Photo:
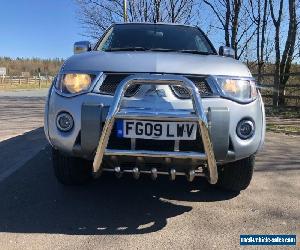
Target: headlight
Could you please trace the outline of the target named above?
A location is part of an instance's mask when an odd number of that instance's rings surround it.
[[[224,94],[230,98],[234,99],[238,101],[245,102],[253,100],[257,97],[257,91],[254,80],[239,79],[221,78],[217,78],[217,81],[221,88]]]
[[[79,73],[72,73],[68,74],[63,74],[58,77],[56,84],[56,88],[62,92],[62,93],[73,94],[82,92],[88,89],[90,86],[95,77],[95,75]]]

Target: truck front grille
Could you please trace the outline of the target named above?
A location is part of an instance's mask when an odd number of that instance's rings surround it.
[[[105,95],[109,95],[113,96],[114,95],[119,83],[128,76],[129,76],[129,74],[107,73],[105,78],[99,89],[100,93]],[[212,95],[212,91],[205,79],[205,77],[201,76],[195,76],[185,75],[189,80],[193,81],[196,86],[198,89],[201,96],[208,96]],[[172,85],[170,87],[173,93],[177,98],[184,99],[189,99],[191,95],[190,96],[189,90],[185,88],[178,85]],[[125,94],[126,97],[131,97],[135,95],[138,91],[140,89],[141,85],[137,84],[130,86],[127,90]]]

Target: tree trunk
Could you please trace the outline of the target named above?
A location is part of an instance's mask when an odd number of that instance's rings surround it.
[[[289,78],[290,69],[293,57],[295,47],[297,28],[296,6],[295,0],[289,0],[289,23],[288,34],[287,39],[285,44],[285,48],[283,52],[282,57],[280,64],[280,83],[279,102],[279,106],[284,106],[285,104],[284,96],[286,84]]]
[[[267,14],[268,0],[264,0],[263,12],[262,27],[261,33],[260,50],[260,54],[258,60],[258,81],[259,83],[261,82],[263,67],[264,67],[265,55],[264,57],[265,50],[264,52],[265,44],[265,38],[267,22]]]
[[[279,88],[278,99],[278,105],[279,107],[283,107],[285,104],[285,86],[281,84],[280,84]]]
[[[161,0],[154,0],[154,13],[155,11],[154,22],[156,23],[161,21],[160,10],[161,4]]]
[[[273,99],[273,106],[278,106],[279,93],[280,81],[280,36],[280,25],[275,27],[275,48],[276,60],[275,65],[274,80]]]
[[[235,51],[235,58],[237,58],[237,37],[239,22],[239,16],[241,4],[241,0],[234,0],[234,9],[232,27],[231,45],[231,46]]]
[[[273,97],[273,106],[276,107],[279,105],[279,95],[280,91],[282,92],[280,89],[280,65],[281,61],[280,46],[280,34],[281,20],[283,9],[283,0],[280,0],[280,3],[278,13],[278,18],[276,19],[274,12],[273,1],[269,0],[271,16],[275,27],[275,59],[276,57],[275,64],[274,80]]]
[[[262,82],[261,81],[261,59],[260,55],[261,51],[260,46],[261,48],[260,36],[261,36],[260,32],[261,22],[261,0],[258,0],[257,3],[257,19],[256,21],[257,25],[256,36],[257,34],[256,44],[257,48],[256,49],[257,58],[258,74],[258,83]]]
[[[226,0],[226,13],[224,29],[225,35],[225,43],[227,47],[230,47],[230,39],[229,28],[231,12],[230,0]]]

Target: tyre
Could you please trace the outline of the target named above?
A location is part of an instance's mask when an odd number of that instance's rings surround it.
[[[52,158],[54,171],[55,175],[59,182],[65,185],[77,185],[82,184],[87,182],[91,179],[92,175],[92,165],[89,161],[79,158],[72,157],[64,155],[60,152],[57,150],[53,149],[52,152]]]
[[[246,189],[249,185],[251,181],[253,173],[254,166],[255,160],[255,156],[251,156],[249,157],[244,159],[218,166],[218,175],[219,175],[217,184],[216,185],[221,188],[224,189],[232,191],[240,191]]]

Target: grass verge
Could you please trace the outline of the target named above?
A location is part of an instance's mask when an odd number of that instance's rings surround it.
[[[39,89],[41,88],[49,88],[51,84],[42,83],[41,85],[35,84],[0,84],[0,91],[4,91],[21,90]]]
[[[266,130],[272,132],[278,133],[282,133],[292,135],[300,135],[300,126],[296,124],[295,125],[277,124],[268,124],[267,122],[267,125]]]
[[[300,108],[293,108],[295,109],[288,108],[290,109],[286,108],[282,107],[283,108],[276,108],[266,107],[266,116],[269,117],[276,117],[285,119],[296,118],[300,118]]]

